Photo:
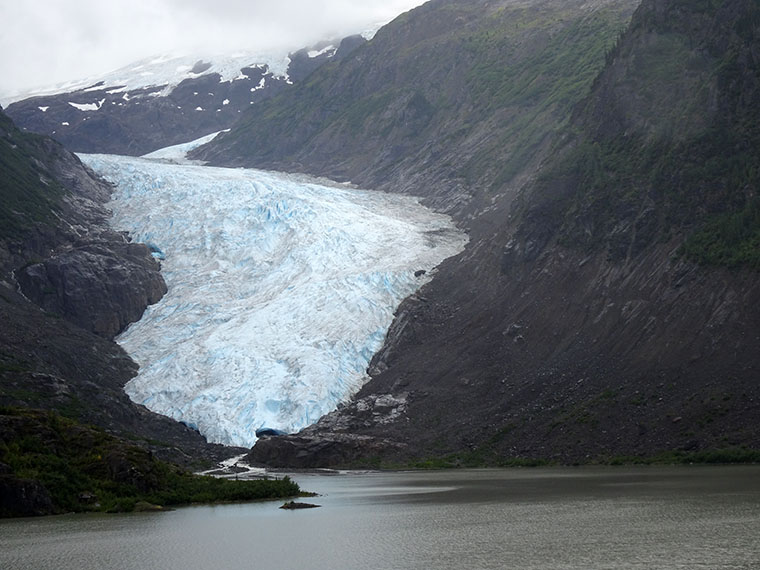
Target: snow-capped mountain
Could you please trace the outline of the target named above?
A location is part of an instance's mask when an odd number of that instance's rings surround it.
[[[328,41],[291,53],[241,52],[215,57],[167,55],[146,59],[100,77],[92,77],[25,94],[3,97],[0,102],[7,107],[6,112],[22,129],[51,136],[74,151],[140,155],[230,127],[247,107],[274,95],[303,78],[327,61],[341,58],[366,41],[365,36],[358,35],[335,41]]]
[[[42,97],[80,92],[94,92],[101,88],[119,92],[138,91],[146,88],[163,87],[163,91],[154,91],[159,95],[166,95],[184,80],[193,79],[205,74],[218,73],[222,81],[228,81],[238,78],[242,68],[255,64],[268,66],[275,76],[286,76],[289,63],[288,53],[266,53],[242,51],[233,54],[208,58],[198,55],[166,54],[136,61],[129,65],[99,76],[92,76],[76,79],[68,82],[15,94],[7,94],[0,97],[0,104],[7,106],[18,101],[35,97]]]
[[[449,218],[422,207],[415,198],[325,185],[299,177],[259,171],[172,164],[188,149],[186,145],[154,154],[152,159],[82,154],[83,162],[117,186],[111,204],[114,226],[149,244],[161,261],[170,292],[119,338],[119,342],[141,366],[139,375],[125,387],[132,400],[196,428],[211,441],[236,445],[252,445],[257,428],[267,427],[292,432],[313,423],[355,393],[365,381],[368,362],[379,349],[399,303],[428,280],[436,264],[463,249],[467,238],[455,229]]]

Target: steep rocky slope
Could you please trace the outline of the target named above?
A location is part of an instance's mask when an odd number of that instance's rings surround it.
[[[467,221],[474,238],[465,253],[445,263],[434,280],[399,309],[395,323],[370,370],[373,377],[353,401],[297,436],[265,438],[256,444],[250,458],[264,463],[302,466],[415,461],[432,457],[459,464],[501,464],[532,459],[574,462],[673,452],[685,454],[718,449],[759,448],[760,387],[757,381],[760,358],[760,282],[758,278],[757,149],[760,7],[748,0],[704,1],[644,0],[615,47],[607,54],[605,67],[567,125],[551,141],[550,154],[530,149],[525,182],[514,202],[508,184],[500,186],[492,207]],[[319,172],[343,172],[340,153]],[[427,9],[444,12],[450,4],[431,2]],[[485,168],[476,171],[491,186],[495,181]],[[407,24],[415,28],[414,12]]]
[[[263,167],[288,171],[304,171],[377,189],[421,195],[436,208],[461,215],[490,206],[547,147],[553,133],[568,120],[572,107],[585,93],[636,5],[635,0],[573,1],[561,2],[556,0],[446,1],[432,1],[402,16],[380,30],[369,44],[360,47],[339,64],[331,63],[318,70],[299,87],[248,110],[232,130],[196,153],[195,157],[223,165]]]
[[[95,178],[76,157],[50,139],[20,132],[0,110],[0,190],[2,194],[0,244],[0,405],[37,407],[57,410],[64,415],[123,434],[152,440],[155,450],[177,459],[189,457],[177,447],[205,456],[230,453],[218,447],[210,447],[197,433],[131,403],[121,388],[136,372],[137,366],[111,339],[130,322],[138,320],[148,303],[157,301],[166,290],[158,265],[145,245],[130,243],[127,237],[111,230],[106,223],[109,214],[103,205],[110,195],[110,187]]]
[[[3,172],[2,190],[4,205],[2,212],[3,225],[0,232],[0,270],[9,287],[15,283],[24,295],[50,313],[54,313],[104,337],[111,338],[141,316],[146,306],[159,300],[166,290],[158,265],[145,245],[129,243],[127,237],[111,230],[107,222],[109,214],[103,205],[109,198],[110,188],[90,174],[76,157],[51,140],[21,133],[5,115],[0,113],[0,148]]]

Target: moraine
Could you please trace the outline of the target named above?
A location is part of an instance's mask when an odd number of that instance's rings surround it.
[[[153,153],[152,159],[104,155],[81,155],[82,161],[116,186],[112,198],[113,226],[152,246],[162,259],[162,270],[170,292],[116,339],[140,366],[140,373],[124,388],[134,401],[199,430],[209,441],[250,447],[255,441],[255,430],[264,427],[293,432],[311,424],[356,393],[365,381],[367,364],[381,346],[398,304],[430,279],[431,270],[443,260],[462,251],[467,239],[446,216],[431,212],[410,197],[324,185],[296,176],[260,171],[167,163],[173,152]]]

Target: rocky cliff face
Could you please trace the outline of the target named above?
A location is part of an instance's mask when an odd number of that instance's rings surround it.
[[[108,185],[96,179],[75,157],[51,141],[21,133],[3,115],[0,141],[5,164],[27,165],[29,180],[8,179],[4,189],[8,202],[20,204],[19,210],[9,208],[3,213],[9,222],[2,235],[3,279],[46,311],[60,316],[106,338],[112,338],[128,324],[139,319],[147,305],[158,301],[167,290],[157,264],[146,245],[129,243],[128,237],[111,230],[107,221],[109,215],[104,205],[111,194]],[[24,206],[34,191],[47,208],[40,207],[39,220],[29,219]],[[27,188],[27,184],[36,184],[36,189]]]
[[[98,242],[85,244],[53,255],[41,262],[27,265],[15,272],[16,280],[25,296],[49,313],[57,314],[70,321],[105,338],[112,338],[129,324],[140,319],[146,307],[159,301],[166,291],[166,286],[158,271],[158,263],[152,259],[149,248],[145,245],[117,241],[113,243]]]
[[[0,385],[0,405],[53,409],[73,418],[140,439],[150,439],[156,452],[183,461],[191,458],[182,448],[202,456],[227,455],[219,446],[210,446],[195,432],[131,403],[121,388],[136,373],[137,365],[110,339],[124,327],[139,318],[148,304],[157,301],[166,290],[158,265],[145,245],[130,243],[127,237],[111,230],[107,224],[108,213],[103,205],[110,195],[110,187],[98,180],[71,154],[50,139],[23,133],[0,111],[0,157],[2,201],[0,239]]]
[[[473,238],[465,253],[444,263],[433,281],[401,306],[384,348],[370,366],[371,379],[353,401],[297,436],[262,439],[250,453],[255,462],[295,466],[389,463],[443,457],[452,464],[501,464],[532,459],[572,462],[760,446],[755,418],[760,414],[759,368],[760,290],[756,267],[760,221],[756,214],[757,170],[750,148],[756,148],[758,55],[756,44],[760,31],[757,3],[738,0],[693,3],[675,0],[644,0],[584,100],[575,106],[570,124],[553,139],[537,170],[526,160],[525,183],[513,202],[506,191],[467,222]],[[432,2],[427,9],[442,10],[448,4]]]

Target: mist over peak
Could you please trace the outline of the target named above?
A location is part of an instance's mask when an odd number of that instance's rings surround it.
[[[419,0],[372,1],[359,3],[337,0],[314,2],[295,0],[246,2],[241,0],[226,2],[224,6],[205,0],[186,2],[164,0],[148,3],[137,3],[121,0],[110,2],[79,0],[63,3],[52,0],[42,0],[34,3],[4,3],[0,8],[1,19],[9,24],[0,38],[0,71],[4,83],[1,95],[5,96],[88,76],[106,73],[140,59],[167,52],[220,54],[236,50],[295,50],[325,38],[338,37],[373,29],[423,2]]]

